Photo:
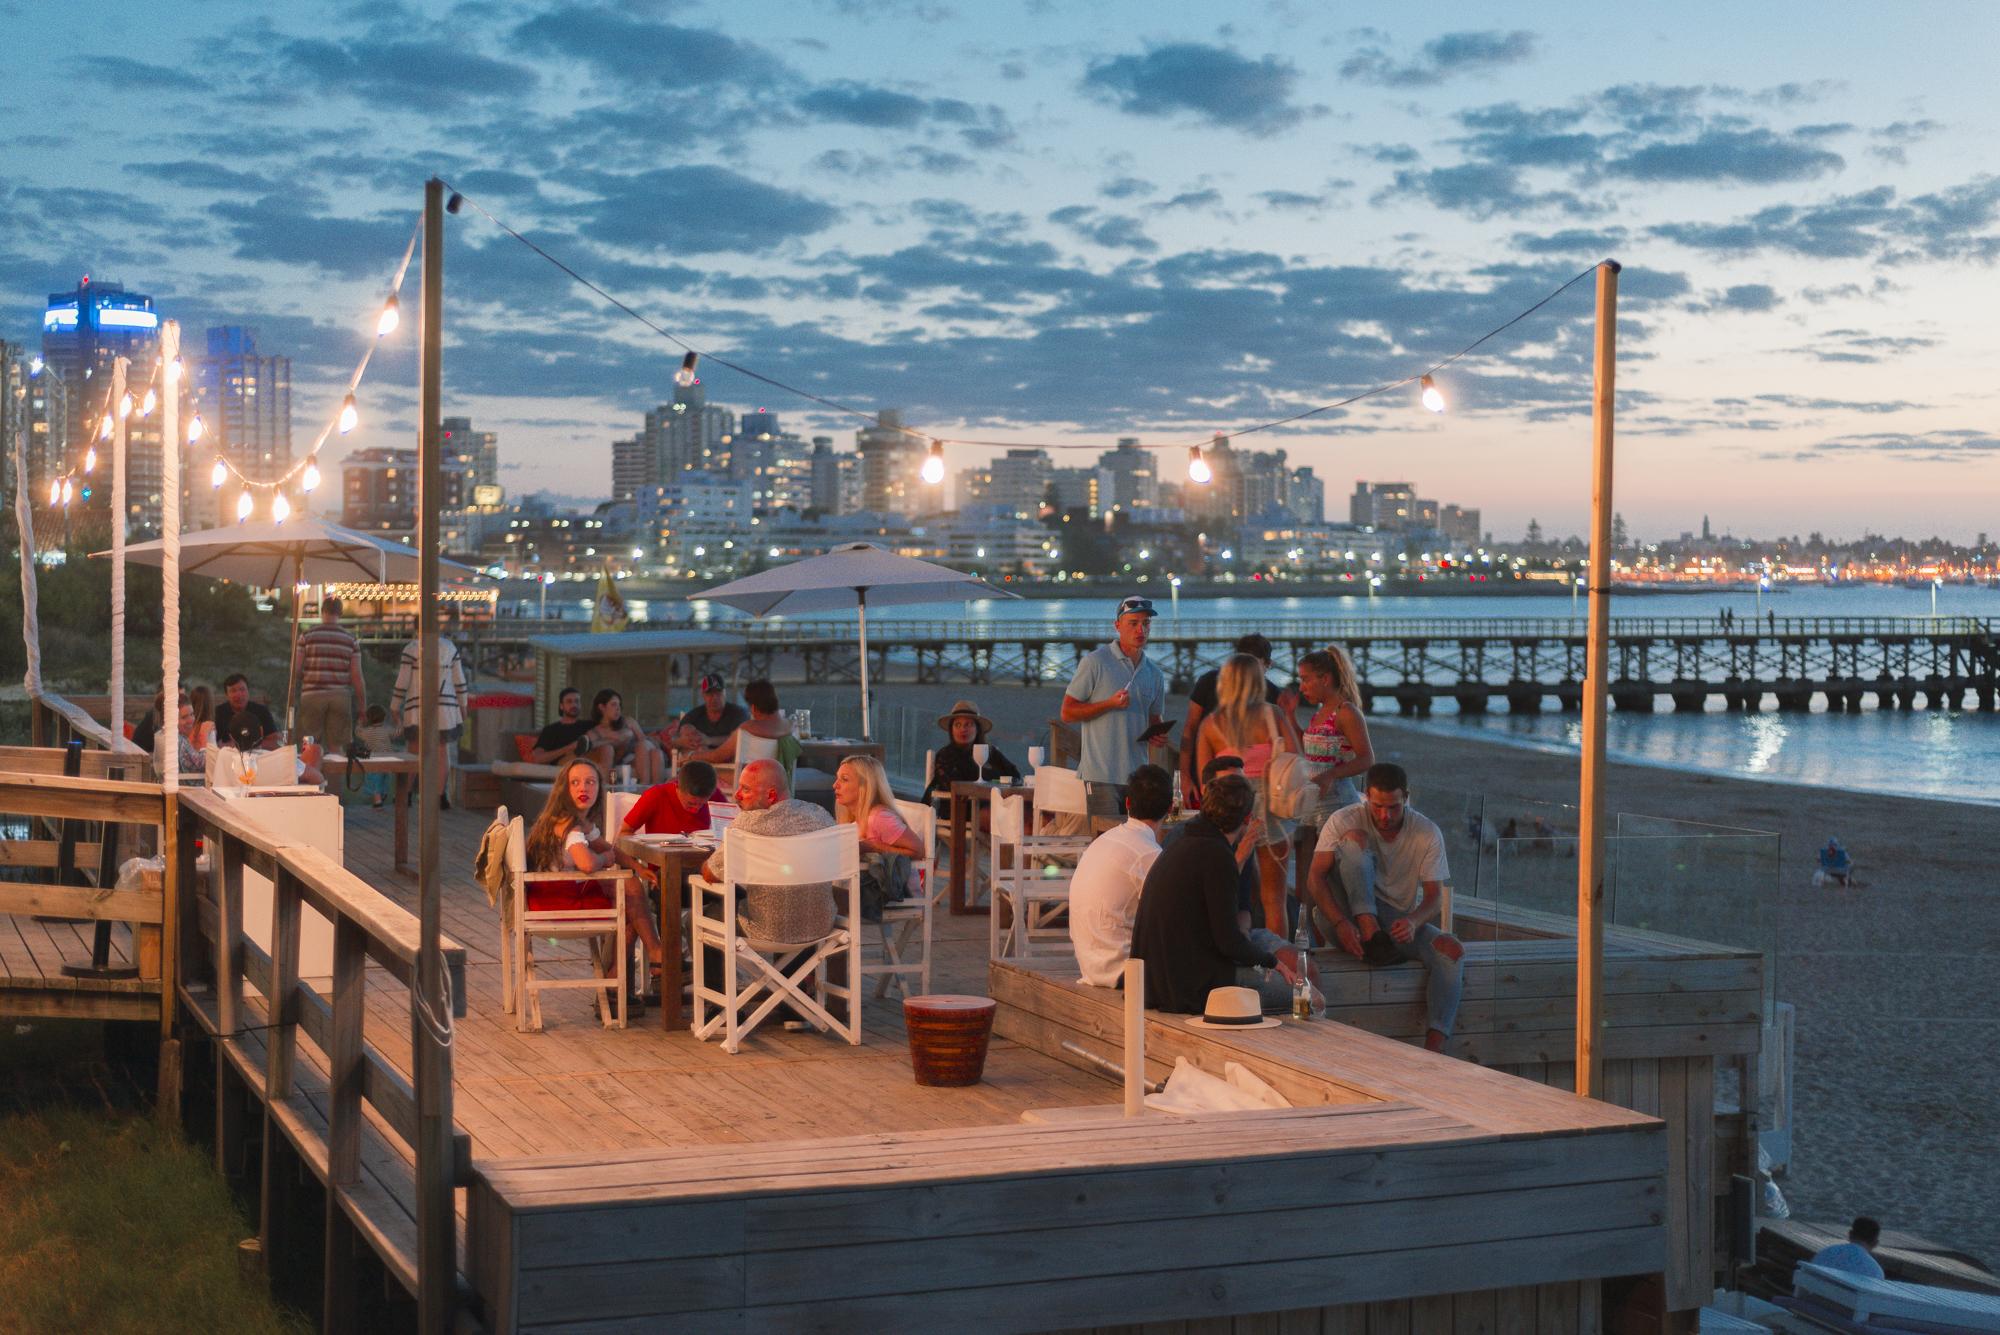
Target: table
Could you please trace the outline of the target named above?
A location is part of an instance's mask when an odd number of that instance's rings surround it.
[[[974,814],[981,805],[990,804],[993,794],[1021,793],[1025,796],[1024,821],[1032,821],[1034,790],[1031,785],[1014,784],[1005,786],[982,780],[952,782],[949,788],[950,801],[947,827],[951,844],[950,889],[949,910],[956,916],[991,913],[990,905],[975,905],[970,902],[970,853],[979,828]]]
[[[616,844],[618,851],[655,869],[659,874],[660,904],[660,935],[663,949],[660,1005],[663,1027],[670,1032],[684,1027],[681,998],[685,969],[681,948],[680,913],[688,880],[708,858],[712,849],[690,842],[668,842],[661,836],[620,835]]]
[[[319,767],[331,787],[337,779],[344,780],[353,766],[358,765],[364,774],[390,774],[394,780],[392,804],[394,865],[400,871],[408,868],[408,800],[410,788],[420,773],[419,757],[405,753],[370,756],[357,762],[341,754],[329,753],[322,756]]]
[[[886,756],[885,747],[882,743],[857,739],[815,736],[798,739],[801,749],[798,764],[830,774],[836,771],[840,762],[850,756],[865,755],[882,762]]]

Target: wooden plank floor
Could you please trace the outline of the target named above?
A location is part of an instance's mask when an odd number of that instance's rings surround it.
[[[544,1032],[523,1035],[501,1010],[497,915],[472,877],[473,855],[491,814],[453,810],[443,815],[440,864],[444,885],[443,930],[466,948],[467,1015],[457,1022],[454,1044],[455,1121],[472,1139],[476,1157],[494,1158],[847,1136],[1015,1123],[1026,1108],[1118,1101],[1116,1084],[996,1038],[981,1085],[968,1089],[926,1089],[913,1083],[898,1001],[866,999],[861,1047],[816,1032],[788,1033],[774,1024],[754,1032],[735,1056],[684,1031],[667,1035],[654,1009],[624,1032],[600,1027],[586,991],[546,993],[543,1000]],[[389,812],[351,806],[347,812],[346,865],[412,913],[417,909],[415,875],[394,870]],[[986,993],[987,919],[938,914],[932,990]],[[409,1072],[408,994],[371,965],[368,1039],[393,1065]],[[548,974],[582,976],[582,948],[567,944],[537,949],[538,962]]]
[[[144,1019],[157,1015],[160,986],[158,980],[74,978],[62,972],[64,965],[86,965],[91,963],[95,924],[87,922],[43,921],[29,914],[0,914],[0,1016],[71,1016],[79,1018]],[[109,964],[129,967],[132,962],[132,940],[129,926],[114,922],[110,936]]]

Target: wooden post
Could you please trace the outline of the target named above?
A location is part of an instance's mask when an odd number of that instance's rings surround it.
[[[445,990],[439,947],[441,896],[438,868],[442,784],[438,722],[441,660],[438,605],[441,490],[441,385],[444,185],[434,177],[426,183],[422,244],[420,386],[420,485],[416,544],[419,554],[419,896],[420,940],[412,1008],[412,1035],[418,1117],[416,1157],[419,1329],[425,1335],[444,1335],[453,1325],[456,1267],[452,1094],[449,1055],[433,1026],[450,1022],[449,1014],[426,1016],[426,1009],[439,1006]]]
[[[182,877],[180,815],[177,791],[169,787],[164,795],[163,831],[162,910],[160,937],[161,1032],[156,1112],[171,1126],[180,1116],[181,1072],[181,1047],[175,1035],[178,978],[181,955],[181,905]],[[175,751],[178,744],[170,742],[168,750]],[[111,827],[106,825],[107,841]]]
[[[126,538],[129,515],[127,497],[127,464],[128,420],[121,408],[128,389],[129,359],[120,357],[113,362],[113,383],[108,410],[113,420],[112,455],[111,537],[112,541],[109,709],[108,727],[113,737],[123,736],[125,677]],[[93,422],[89,427],[94,435],[97,426]]]
[[[1600,1000],[1603,964],[1604,837],[1603,780],[1609,676],[1608,646],[1613,500],[1613,427],[1617,283],[1620,265],[1608,259],[1598,267],[1593,404],[1593,479],[1585,679],[1583,683],[1580,816],[1577,917],[1578,939],[1575,1069],[1576,1093],[1597,1098],[1602,1088],[1601,1017]]]
[[[1145,1002],[1144,998],[1145,962],[1139,959],[1127,959],[1123,972],[1124,1010],[1124,1115],[1130,1119],[1144,1114],[1145,1078]]]

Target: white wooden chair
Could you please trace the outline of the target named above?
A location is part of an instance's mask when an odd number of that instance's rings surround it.
[[[511,935],[512,960],[509,965],[503,943],[503,962],[510,971],[518,1031],[535,1033],[543,1029],[539,993],[552,989],[589,989],[605,993],[597,1002],[605,1027],[626,1028],[627,966],[623,881],[634,873],[621,867],[587,874],[575,871],[531,872],[526,868],[525,839],[522,817],[508,820],[507,858],[517,895],[510,932],[503,912],[503,942]],[[537,974],[531,945],[535,938],[590,938],[593,975],[583,979],[541,979]],[[537,884],[586,880],[609,882],[610,906],[600,909],[564,909],[537,911],[529,907],[529,889]]]
[[[1046,855],[1079,857],[1093,839],[1085,785],[1075,770],[1045,765],[1035,771],[1033,828],[1029,832]]]
[[[1066,920],[1070,883],[1075,867],[1058,859],[1076,856],[1068,836],[1045,838],[1026,833],[1023,796],[1011,793],[993,800],[991,884],[992,900],[989,922],[989,957],[995,959],[1018,958],[1065,953],[1071,949]]]
[[[743,1039],[784,1003],[822,1031],[838,1031],[851,1045],[860,1045],[862,966],[859,932],[838,923],[829,934],[813,942],[787,943],[749,938],[740,932],[737,899],[738,887],[832,884],[845,904],[840,916],[849,924],[860,923],[860,855],[857,829],[849,824],[790,836],[762,836],[731,827],[723,834],[724,881],[719,885],[697,877],[691,881],[695,906],[692,924],[694,1034],[705,1041],[721,1031],[725,1050],[737,1054]],[[710,985],[706,948],[715,948],[722,956],[721,987]],[[845,982],[830,983],[825,966],[835,957],[846,957]],[[826,1004],[836,996],[846,1002],[846,1019],[837,1021]],[[802,990],[808,977],[817,979],[817,996]]]
[[[911,897],[884,905],[881,923],[883,960],[863,965],[863,976],[877,976],[876,998],[885,998],[893,981],[905,997],[913,995],[908,980],[910,974],[918,975],[917,995],[929,993],[933,911],[936,901],[937,882],[934,852],[935,813],[927,802],[895,800],[897,811],[916,836],[926,855],[913,861],[917,887]]]
[[[604,837],[615,844],[621,832],[624,818],[636,804],[640,795],[636,793],[614,791],[605,793],[605,822]]]

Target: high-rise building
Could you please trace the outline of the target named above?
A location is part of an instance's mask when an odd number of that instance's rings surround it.
[[[643,433],[625,440],[612,442],[612,464],[611,497],[616,500],[632,500],[658,485],[657,457]]]
[[[115,359],[129,358],[127,385],[136,401],[153,378],[158,355],[159,319],[150,296],[126,291],[120,283],[93,283],[86,274],[73,292],[50,294],[43,318],[42,358],[67,386],[66,452],[59,467],[81,466],[84,452],[96,438],[98,421],[105,410]],[[128,512],[124,519],[133,532],[156,533],[159,525],[162,470],[160,416],[142,417],[135,412],[128,418],[126,489]],[[108,505],[113,490],[108,481],[96,491]]]
[[[441,423],[443,435],[443,454],[469,466],[475,485],[498,485],[498,440],[496,432],[475,430],[470,419],[465,417],[444,417]]]
[[[367,532],[388,534],[408,541],[415,532],[420,484],[418,452],[414,449],[373,447],[352,452],[342,462],[342,525]],[[474,481],[470,465],[448,456],[441,460],[443,494],[439,508],[448,511],[463,510],[471,504]]]
[[[1417,498],[1413,484],[1406,482],[1369,483],[1358,479],[1350,501],[1349,523],[1388,531],[1399,531],[1412,526]]]
[[[1032,519],[1038,515],[1046,499],[1053,471],[1051,458],[1044,450],[1029,448],[1008,450],[990,463],[988,470],[990,480],[981,501],[1019,518]]]
[[[1270,451],[1249,451],[1238,454],[1239,468],[1233,507],[1233,518],[1244,519],[1289,511],[1290,472],[1284,450]]]
[[[1082,511],[1090,518],[1097,519],[1109,512],[1115,503],[1115,476],[1107,469],[1099,467],[1056,468],[1049,471],[1048,489],[1053,492],[1056,508],[1063,513]]]
[[[200,413],[205,427],[204,440],[187,450],[183,471],[184,521],[189,528],[213,527],[235,513],[237,486],[214,487],[210,484],[208,462],[219,453],[246,478],[269,482],[283,475],[292,466],[290,361],[288,357],[259,355],[254,330],[233,325],[207,329],[205,354],[192,359],[190,411]],[[306,497],[294,495],[293,500],[304,504]]]
[[[656,483],[665,484],[677,473],[691,469],[709,470],[724,464],[724,437],[734,434],[734,415],[722,407],[707,405],[705,387],[699,379],[688,385],[676,387],[673,400],[646,414],[644,434],[655,457]]]
[[[39,492],[45,489],[48,480],[62,472],[68,454],[69,394],[67,382],[47,368],[38,355],[28,360],[27,405],[27,471],[31,488]]]
[[[1292,470],[1285,508],[1301,523],[1316,525],[1324,522],[1325,500],[1324,485],[1309,465]]]
[[[871,511],[910,516],[937,508],[938,502],[921,494],[928,489],[919,476],[927,447],[920,436],[903,430],[899,409],[883,409],[878,415],[877,424],[856,431],[856,447],[862,462],[863,508]]]
[[[1482,542],[1481,513],[1478,508],[1468,508],[1455,504],[1446,504],[1440,507],[1437,526],[1440,533],[1456,546],[1469,549],[1478,547]]]
[[[1219,436],[1202,451],[1211,472],[1211,481],[1205,485],[1191,482],[1182,488],[1182,503],[1190,517],[1219,526],[1242,516],[1242,458],[1227,438]]]
[[[1113,474],[1114,505],[1122,509],[1150,507],[1158,504],[1158,463],[1153,451],[1142,448],[1137,438],[1119,438],[1115,448],[1099,457],[1098,467]]]
[[[862,473],[858,454],[835,452],[831,438],[815,437],[812,442],[810,507],[826,517],[853,514],[862,508]]]
[[[25,466],[25,454],[32,449],[30,393],[31,369],[29,360],[18,346],[0,339],[0,509],[11,505],[16,486],[16,457],[21,454]]]

